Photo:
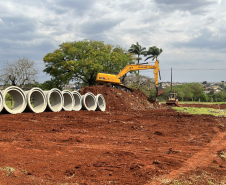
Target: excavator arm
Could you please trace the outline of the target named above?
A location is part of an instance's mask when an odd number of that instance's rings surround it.
[[[118,79],[125,75],[126,74],[131,71],[144,70],[150,69],[154,69],[155,77],[155,84],[158,84],[158,78],[159,64],[157,60],[155,63],[155,65],[149,65],[137,64],[133,64],[125,66],[119,73],[120,74],[116,75]]]

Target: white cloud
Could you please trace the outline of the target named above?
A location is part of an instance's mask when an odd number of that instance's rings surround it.
[[[215,0],[188,0],[190,1],[184,0],[155,0],[155,1],[161,9],[164,9],[164,11],[173,11],[177,10],[186,11],[190,12],[194,14],[202,14],[208,12],[209,5],[210,6],[212,6],[217,3]]]
[[[27,57],[35,61],[40,72],[40,76],[46,76],[41,71],[45,68],[42,59],[46,53],[54,51],[63,42],[86,39],[102,40],[109,44],[120,45],[127,49],[133,44],[138,42],[147,48],[154,45],[163,49],[163,52],[159,58],[162,71],[162,80],[166,82],[170,78],[168,75],[171,67],[176,68],[203,68],[201,67],[212,68],[217,67],[226,68],[225,58],[226,44],[226,25],[224,24],[226,20],[226,5],[225,1],[217,0],[151,0],[123,0],[106,1],[102,0],[47,0],[33,1],[21,0],[19,3],[13,0],[9,0],[4,2],[0,2],[0,70],[5,60],[13,60],[19,57]],[[205,71],[201,71],[198,77],[194,75],[184,75],[182,78],[179,74],[175,76],[175,80],[192,81],[199,81],[203,80],[202,76],[216,81],[225,80],[225,75],[218,73],[218,75],[205,75]],[[141,74],[152,75],[152,72],[146,72],[142,71]],[[40,81],[46,80],[41,78]]]

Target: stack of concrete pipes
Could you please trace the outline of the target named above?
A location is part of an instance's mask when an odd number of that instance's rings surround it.
[[[15,114],[25,112],[29,112],[40,113],[46,111],[58,112],[62,110],[67,111],[77,111],[81,110],[96,111],[106,111],[106,103],[104,98],[102,94],[95,95],[89,92],[83,95],[82,95],[77,91],[72,92],[67,90],[60,91],[59,89],[55,88],[48,91],[44,91],[39,88],[33,88],[28,91],[24,91],[20,88],[15,86],[10,86],[4,90],[0,91],[0,112],[5,113]],[[9,108],[6,104],[6,95],[7,93],[11,95],[14,101],[14,105],[13,108]]]

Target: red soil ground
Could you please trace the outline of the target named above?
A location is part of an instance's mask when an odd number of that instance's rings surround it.
[[[14,115],[0,114],[0,184],[80,184],[135,184],[139,185],[146,184],[171,184],[174,179],[185,180],[190,180],[195,176],[200,182],[207,177],[209,181],[226,183],[225,177],[226,173],[226,118],[203,115],[190,115],[176,112],[167,106],[149,103],[146,96],[138,91],[130,93],[107,87],[96,86],[83,89],[81,93],[90,92],[103,94],[106,100],[107,108],[105,112],[84,111],[58,112],[60,113],[46,112],[38,114],[30,113],[25,113]],[[207,184],[207,180],[199,184]]]

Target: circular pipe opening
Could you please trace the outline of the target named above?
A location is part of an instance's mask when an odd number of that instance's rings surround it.
[[[3,96],[1,90],[0,92],[0,113],[2,111],[3,107]]]
[[[47,104],[46,111],[58,112],[62,110],[63,106],[63,96],[60,90],[56,88],[54,88],[49,91],[44,91],[44,93],[46,97]]]
[[[85,110],[91,111],[91,110],[95,111],[97,107],[97,104],[95,95],[89,92],[87,93],[86,94],[82,96],[82,109]]]
[[[77,91],[73,91],[72,93],[75,101],[74,100],[74,105],[73,110],[77,111],[81,110],[82,106],[82,98],[81,94]]]
[[[27,106],[25,110],[25,111],[37,113],[41,113],[41,112],[45,111],[47,104],[47,103],[44,92],[39,88],[33,88],[30,90],[25,92],[27,96]]]
[[[3,112],[14,114],[21,113],[25,110],[27,104],[25,92],[24,94],[23,90],[18,87],[14,86],[11,86],[2,91],[3,97]]]
[[[63,110],[68,111],[69,111],[73,110],[74,106],[74,98],[72,94],[69,90],[63,90],[62,93],[64,99]]]
[[[96,96],[97,106],[96,110],[99,111],[105,111],[106,109],[106,103],[104,98],[102,94],[99,94]]]

